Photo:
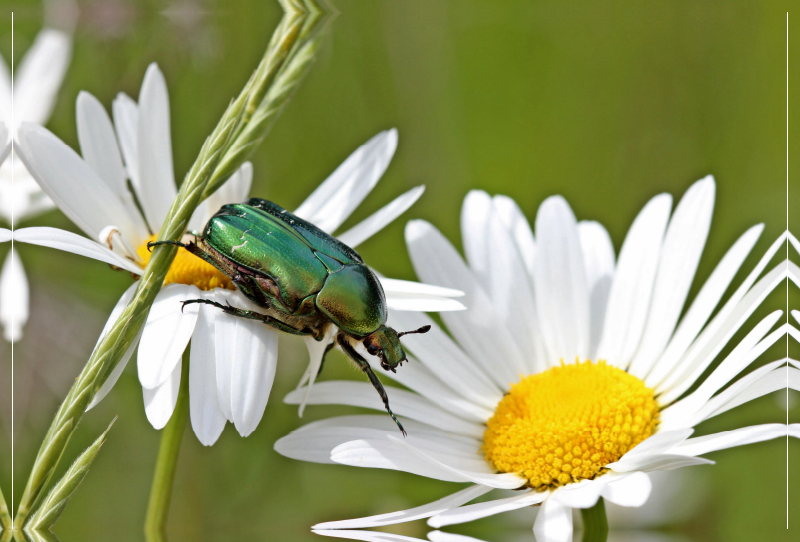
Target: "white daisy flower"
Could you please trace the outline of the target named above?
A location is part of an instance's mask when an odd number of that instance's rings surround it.
[[[13,92],[14,96],[14,107],[12,112],[12,88],[9,70],[4,60],[0,55],[0,124],[7,126],[0,135],[0,148],[12,152],[10,143],[22,122],[29,122],[44,125],[50,117],[71,56],[72,40],[70,34],[51,28],[44,28],[37,36],[16,70]],[[54,204],[42,191],[21,162],[16,156],[0,161],[0,222],[11,225],[40,214],[53,208]],[[12,342],[21,339],[23,328],[28,319],[29,309],[29,287],[24,268],[16,251],[12,248],[0,271],[0,322],[5,340]]]
[[[85,255],[140,276],[149,258],[147,243],[154,240],[177,193],[173,171],[167,87],[163,76],[155,64],[148,67],[137,103],[122,93],[113,101],[113,124],[98,99],[83,91],[77,99],[77,128],[83,158],[44,128],[24,123],[19,132],[19,153],[44,190],[89,238],[55,228],[28,228],[14,231],[14,239]],[[202,443],[209,446],[216,441],[229,420],[244,437],[257,427],[267,403],[276,367],[278,332],[260,322],[233,317],[207,306],[189,305],[182,310],[182,300],[202,298],[257,311],[235,288],[224,274],[185,250],[180,250],[150,311],[138,342],[138,370],[148,420],[157,430],[165,426],[175,408],[181,375],[181,357],[190,340],[190,412],[193,429]],[[357,150],[302,204],[295,213],[330,233],[337,229],[375,186],[390,162],[397,144],[396,130],[383,131]],[[464,306],[450,298],[462,293],[412,282],[383,279],[388,307],[415,310],[460,310]],[[200,229],[223,204],[245,201],[250,188],[253,167],[246,162],[217,192],[199,206],[189,223],[189,231]],[[400,215],[417,200],[425,187],[412,189],[338,237],[352,247],[364,241]],[[116,382],[136,346],[135,341],[98,393],[89,408],[101,400]],[[103,332],[109,330],[134,293],[135,283],[119,300]],[[319,347],[315,344],[308,346],[315,357]]]
[[[751,427],[689,439],[696,424],[747,401],[785,386],[784,359],[760,367],[720,392],[722,388],[787,331],[783,326],[771,332],[782,311],[769,315],[746,336],[694,392],[682,398],[765,297],[787,275],[784,263],[758,279],[786,237],[782,235],[712,319],[713,312],[764,228],[760,225],[748,229],[726,254],[679,321],[709,231],[716,184],[710,176],[691,186],[670,218],[671,196],[655,196],[637,216],[616,259],[607,231],[597,222],[577,222],[567,202],[558,195],[544,200],[536,216],[535,235],[513,200],[476,191],[467,195],[462,212],[462,234],[467,263],[433,225],[419,220],[408,223],[405,237],[419,279],[465,291],[467,311],[441,314],[449,335],[422,314],[390,312],[392,326],[431,324],[434,340],[403,339],[416,361],[391,376],[411,391],[390,389],[395,413],[407,420],[408,438],[402,439],[383,417],[360,415],[325,419],[305,426],[276,442],[275,450],[289,457],[309,461],[398,470],[432,478],[472,485],[440,500],[410,510],[314,526],[319,530],[368,528],[424,518],[435,528],[541,504],[533,530],[540,542],[572,540],[572,508],[592,508],[600,497],[622,506],[641,506],[652,489],[647,472],[712,462],[700,457],[708,452],[785,435],[784,424]],[[309,404],[341,404],[376,408],[380,405],[359,382],[324,382],[310,391]],[[520,489],[510,497],[466,506],[469,501],[496,489]],[[287,395],[286,402],[299,402],[303,389]]]

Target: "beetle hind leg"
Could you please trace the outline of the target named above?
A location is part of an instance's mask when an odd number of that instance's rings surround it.
[[[220,309],[227,314],[238,317],[260,321],[265,324],[284,332],[296,335],[314,335],[313,331],[306,329],[297,329],[269,315],[253,311],[237,308],[229,304],[225,305],[217,302],[205,299],[194,299],[182,301],[182,308],[189,304],[204,304],[211,305]]]
[[[404,437],[408,435],[400,422],[390,408],[388,396],[381,382],[377,376],[373,371],[367,360],[357,353],[353,347],[339,335],[338,343],[349,357],[354,360],[361,369],[368,377],[381,398],[384,404],[386,410],[397,425]]]

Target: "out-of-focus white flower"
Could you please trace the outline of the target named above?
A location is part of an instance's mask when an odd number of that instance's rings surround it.
[[[83,158],[44,128],[26,123],[20,128],[19,153],[47,194],[90,238],[53,228],[28,228],[14,231],[14,240],[56,248],[87,256],[140,275],[149,259],[147,243],[154,240],[177,193],[173,170],[167,86],[155,63],[147,69],[137,103],[122,93],[113,102],[114,124],[98,100],[84,91],[77,99],[77,127]],[[148,419],[156,429],[162,428],[173,414],[181,377],[181,356],[190,341],[190,410],[192,426],[202,444],[213,445],[229,420],[244,437],[256,429],[266,406],[276,369],[278,332],[258,321],[236,318],[206,305],[188,305],[182,311],[182,300],[202,298],[258,311],[217,269],[184,250],[180,250],[150,311],[139,341],[135,341],[97,394],[90,408],[102,399],[114,385],[138,343],[138,371]],[[355,151],[339,168],[308,197],[295,213],[329,233],[338,229],[380,180],[396,149],[397,133],[393,129],[379,134]],[[453,297],[462,292],[413,282],[381,279],[390,309],[435,311],[464,309]],[[223,204],[243,202],[249,194],[253,167],[246,162],[220,189],[198,207],[187,228],[198,231]],[[352,248],[375,234],[409,208],[422,194],[424,187],[415,187],[338,237]],[[307,343],[312,358],[307,376],[313,381],[326,346],[310,339]],[[119,299],[103,333],[110,329],[135,292],[135,284]]]
[[[12,89],[10,71],[4,59],[0,56],[0,123],[7,127],[0,136],[0,149],[6,148],[6,160],[0,160],[0,220],[13,227],[21,221],[42,213],[54,207],[53,203],[41,190],[12,149],[10,142],[16,138],[17,130],[22,121],[45,125],[50,116],[71,56],[72,40],[68,33],[52,28],[44,28],[38,35],[16,70]],[[17,253],[12,248],[0,271],[0,321],[5,339],[12,342],[19,340],[29,312],[29,287],[24,268]]]
[[[760,225],[751,228],[731,247],[680,319],[709,231],[716,187],[710,176],[693,184],[671,214],[672,198],[664,193],[650,200],[632,224],[617,259],[606,230],[596,222],[577,222],[566,200],[556,195],[541,204],[535,222],[536,237],[516,204],[509,198],[474,191],[467,196],[462,213],[462,237],[468,263],[430,223],[412,220],[405,232],[410,255],[419,279],[465,291],[467,311],[441,314],[452,338],[422,314],[391,313],[389,323],[403,329],[410,322],[432,324],[433,341],[410,336],[403,343],[418,361],[392,377],[412,391],[390,389],[394,410],[408,430],[408,439],[399,438],[387,420],[374,416],[352,416],[324,419],[302,427],[274,444],[279,453],[299,460],[398,470],[436,479],[473,484],[441,500],[409,510],[316,525],[328,535],[341,536],[330,530],[370,528],[424,518],[435,529],[540,504],[534,528],[538,542],[571,542],[574,510],[593,507],[601,497],[620,506],[639,507],[648,499],[652,486],[647,472],[713,463],[701,456],[713,451],[786,435],[783,423],[749,427],[690,439],[697,424],[750,400],[785,387],[784,359],[769,363],[728,384],[788,331],[784,325],[772,331],[782,313],[777,310],[758,323],[696,390],[684,397],[765,297],[787,276],[784,262],[760,277],[785,239],[783,234],[718,311],[716,307],[764,228]],[[380,405],[356,382],[327,382],[311,390],[309,404],[340,404],[376,408]],[[505,498],[467,505],[492,490],[522,489]],[[299,402],[303,389],[288,395],[286,402]]]

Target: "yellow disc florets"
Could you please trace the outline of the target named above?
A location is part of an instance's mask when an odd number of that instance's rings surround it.
[[[165,278],[164,284],[176,283],[193,285],[202,290],[212,290],[216,288],[235,289],[230,279],[211,265],[180,247]],[[157,240],[155,236],[150,236],[137,250],[137,254],[141,257],[145,264],[149,261],[151,254],[147,247],[147,243]]]
[[[484,453],[488,461],[500,472],[517,473],[526,478],[529,487],[543,490],[586,479],[592,479],[605,471],[605,466],[616,461],[630,449],[654,433],[659,421],[659,408],[652,391],[639,379],[602,361],[595,363],[587,362],[553,367],[539,374],[523,377],[498,404],[484,434]]]

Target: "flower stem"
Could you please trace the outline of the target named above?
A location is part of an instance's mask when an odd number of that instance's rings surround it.
[[[183,354],[181,373],[181,381],[176,406],[170,419],[162,432],[145,521],[144,531],[146,542],[161,542],[166,540],[165,530],[179,453],[189,411],[189,347]]]
[[[581,509],[581,513],[584,525],[583,542],[606,542],[608,535],[608,523],[605,508],[604,500],[601,496],[593,507],[586,509]]]

